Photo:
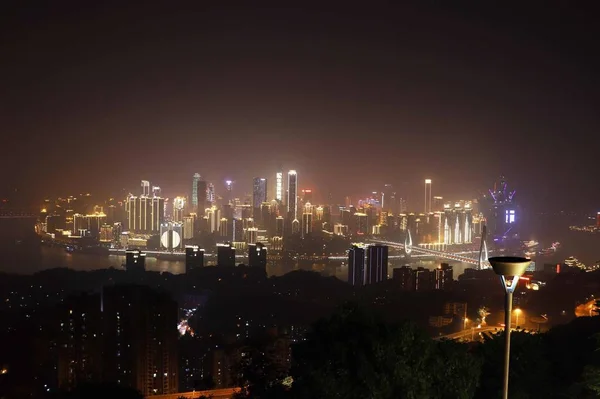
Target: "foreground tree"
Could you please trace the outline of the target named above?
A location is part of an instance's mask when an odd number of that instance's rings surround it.
[[[409,398],[471,398],[475,391],[480,371],[480,361],[467,352],[466,346],[452,342],[434,342],[412,324],[386,325],[370,314],[354,305],[348,305],[343,307],[330,318],[317,323],[305,342],[297,346],[293,352],[294,364],[292,370],[293,384],[289,395],[296,398],[315,397],[324,399],[343,398],[371,398],[376,399]]]

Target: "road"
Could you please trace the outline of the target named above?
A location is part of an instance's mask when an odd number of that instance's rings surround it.
[[[474,336],[480,333],[501,331],[504,328],[495,326],[487,326],[479,328],[471,329],[473,328],[468,328],[464,330],[459,332],[438,337],[434,338],[436,340],[446,339],[453,340],[466,338],[470,339],[472,335]]]
[[[576,317],[587,317],[594,316],[593,310],[594,308],[596,299],[593,299],[588,302],[582,304],[575,307],[575,313]]]

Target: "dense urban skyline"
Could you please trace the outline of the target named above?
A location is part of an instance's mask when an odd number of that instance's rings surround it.
[[[187,190],[190,175],[197,172],[216,182],[231,178],[250,188],[254,176],[270,177],[280,163],[303,174],[301,184],[339,196],[376,189],[388,183],[415,187],[406,197],[419,196],[418,183],[424,178],[433,178],[439,191],[453,197],[489,184],[491,176],[506,175],[532,202],[544,197],[544,207],[595,207],[600,196],[594,166],[597,138],[597,55],[589,50],[598,27],[584,7],[540,7],[517,5],[428,8],[425,4],[378,8],[369,6],[304,8],[270,7],[215,7],[204,5],[188,9],[151,5],[111,8],[109,3],[90,8],[73,2],[35,7],[16,2],[3,13],[4,46],[2,124],[7,152],[0,158],[4,191],[13,186],[40,196],[76,191],[109,191],[143,178],[155,181],[174,191]],[[570,195],[554,195],[563,188],[559,181],[569,182]]]

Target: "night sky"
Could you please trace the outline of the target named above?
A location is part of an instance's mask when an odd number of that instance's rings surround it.
[[[453,198],[471,198],[504,173],[524,201],[541,209],[600,210],[599,57],[600,28],[591,2],[526,2],[497,2],[503,6],[491,7],[489,2],[439,2],[465,5],[448,7],[426,2],[384,8],[364,1],[357,8],[341,2],[303,8],[255,2],[251,6],[211,7],[200,2],[165,2],[123,7],[120,2],[46,2],[6,1],[0,13],[0,56],[2,149],[0,153],[0,184],[3,191],[17,187],[33,196],[61,195],[86,191],[117,194],[121,189],[138,190],[139,179],[149,179],[170,194],[188,194],[192,173],[199,172],[219,188],[226,177],[238,182],[239,193],[249,190],[253,176],[267,176],[272,182],[277,165],[298,170],[300,187],[331,193],[335,199],[381,189],[384,183],[393,183],[420,210],[423,178],[433,178],[433,194]]]

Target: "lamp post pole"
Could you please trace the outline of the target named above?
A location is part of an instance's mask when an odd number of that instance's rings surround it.
[[[507,287],[505,278],[502,276],[503,283],[505,286],[505,341],[504,360],[503,383],[503,399],[508,399],[509,368],[510,360],[510,346],[511,324],[512,306],[514,288],[513,290],[510,289],[514,287]]]
[[[510,361],[510,346],[511,324],[512,308],[513,294],[516,288],[521,275],[524,273],[531,261],[525,258],[511,257],[491,257],[489,261],[496,274],[499,274],[505,293],[505,346],[504,361],[503,384],[503,399],[508,399],[508,392]]]

